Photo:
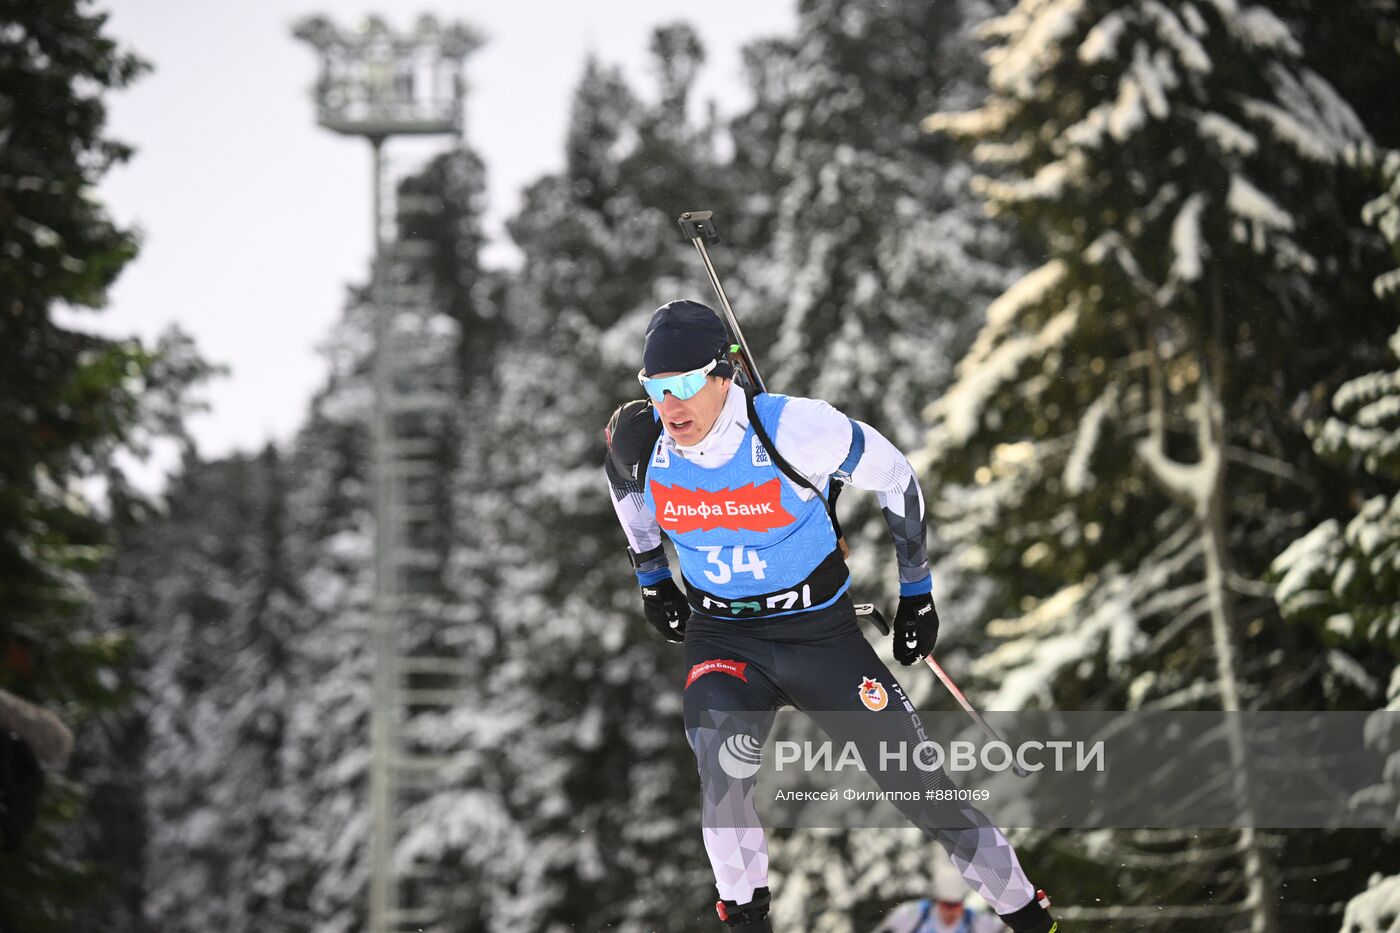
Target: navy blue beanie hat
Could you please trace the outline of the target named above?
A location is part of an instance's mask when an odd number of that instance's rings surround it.
[[[726,356],[730,342],[727,330],[716,312],[704,304],[690,300],[676,300],[660,307],[653,314],[647,328],[642,368],[647,375],[669,372],[686,372],[706,366],[712,360],[721,359],[711,374],[728,378],[734,371]]]

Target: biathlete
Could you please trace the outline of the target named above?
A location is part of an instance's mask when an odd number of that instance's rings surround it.
[[[667,640],[683,644],[685,730],[697,759],[702,791],[702,836],[719,891],[718,914],[729,927],[751,933],[770,931],[767,843],[753,803],[754,769],[732,767],[736,751],[761,749],[774,712],[785,705],[809,712],[837,739],[857,741],[864,761],[878,760],[877,740],[921,741],[922,727],[901,686],[858,629],[847,568],[825,497],[833,478],[877,495],[895,545],[901,592],[893,628],[895,659],[905,666],[920,661],[933,649],[939,628],[925,543],[923,496],[909,460],[872,426],[850,419],[824,401],[747,391],[734,382],[728,331],[712,308],[681,299],[656,309],[647,327],[640,380],[649,398],[619,407],[608,424],[606,474],[640,589],[646,618]],[[898,805],[905,816],[945,848],[962,877],[1016,933],[1053,933],[1058,929],[1043,899],[1027,878],[1010,843],[983,813],[950,794]],[[930,791],[954,787],[940,768],[899,777],[876,774],[883,787],[912,780]],[[662,542],[671,539],[686,589],[676,586]],[[869,723],[850,729],[852,713],[869,716]]]

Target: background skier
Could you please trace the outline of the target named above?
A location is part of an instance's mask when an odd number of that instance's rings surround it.
[[[966,906],[967,886],[951,863],[945,859],[935,865],[934,878],[928,897],[910,900],[899,904],[872,933],[993,933],[1004,928],[998,919],[983,910]]]

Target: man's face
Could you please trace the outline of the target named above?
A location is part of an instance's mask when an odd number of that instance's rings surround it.
[[[697,443],[709,433],[725,403],[729,379],[709,375],[703,388],[688,399],[679,399],[669,393],[665,394],[663,401],[657,405],[665,431],[679,444],[687,446]],[[660,377],[675,375],[679,373],[658,373],[653,375]]]
[[[964,912],[964,905],[959,902],[938,901],[937,906],[937,912],[939,921],[946,926],[954,925],[960,921]]]

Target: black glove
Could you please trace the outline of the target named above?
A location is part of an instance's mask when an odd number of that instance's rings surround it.
[[[935,644],[939,628],[939,620],[931,594],[901,596],[893,625],[894,648],[893,652],[895,659],[904,665],[912,665],[930,654]]]
[[[685,624],[692,614],[687,600],[671,578],[667,577],[654,584],[641,586],[646,618],[668,642],[679,643],[684,640]]]

